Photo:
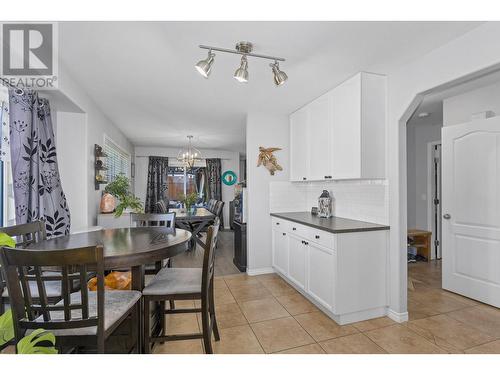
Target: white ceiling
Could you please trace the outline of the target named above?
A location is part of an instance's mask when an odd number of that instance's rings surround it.
[[[443,101],[448,98],[459,95],[466,92],[471,91],[500,82],[500,71],[493,71],[475,79],[459,84],[443,90],[438,90],[425,96],[422,101],[408,121],[408,125],[443,125]],[[418,117],[418,113],[426,112],[430,115],[422,118]]]
[[[196,147],[245,151],[245,114],[251,110],[287,114],[332,88],[360,70],[383,73],[420,56],[478,26],[478,22],[65,22],[60,24],[60,58],[75,79],[136,146],[177,146],[185,144],[187,134],[193,134]],[[207,81],[197,73],[193,66],[199,60],[206,57],[206,51],[198,48],[199,43],[231,48],[240,40],[248,40],[254,43],[254,52],[282,56],[288,60],[280,65],[290,78],[286,84],[277,88],[273,83],[268,60],[249,58],[250,81],[247,85],[236,82],[231,76],[240,63],[237,55],[217,53],[211,76]]]

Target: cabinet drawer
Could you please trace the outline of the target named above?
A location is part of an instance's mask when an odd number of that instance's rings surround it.
[[[330,249],[334,249],[335,234],[313,228],[309,227],[308,228],[308,232],[307,236],[310,241],[313,242],[317,243],[325,247]]]
[[[291,234],[302,237],[306,239],[309,239],[309,227],[293,222],[289,222],[288,225],[288,229]]]
[[[274,217],[272,217],[272,228],[276,230],[278,230],[282,232],[289,232],[290,230],[290,222],[286,220]]]

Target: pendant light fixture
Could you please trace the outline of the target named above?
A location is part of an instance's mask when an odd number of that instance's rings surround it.
[[[210,74],[211,70],[214,60],[215,54],[214,54],[209,50],[207,58],[199,61],[195,66],[197,70],[203,77],[208,79],[208,78]]]
[[[177,160],[183,163],[185,167],[192,168],[195,164],[196,161],[202,161],[202,156],[200,151],[192,146],[192,140],[193,136],[188,134],[188,146],[180,150],[177,156]]]
[[[203,77],[208,78],[213,64],[215,55],[211,51],[217,51],[227,53],[242,55],[241,59],[240,66],[234,73],[233,78],[242,83],[247,83],[249,78],[247,57],[252,57],[271,60],[275,60],[271,65],[273,76],[273,80],[276,86],[281,86],[288,78],[287,74],[279,69],[279,61],[284,62],[285,58],[252,53],[253,49],[253,44],[250,42],[243,41],[236,44],[235,50],[217,47],[203,45],[199,45],[200,48],[209,50],[208,57],[205,59],[198,62],[195,66],[197,70]]]

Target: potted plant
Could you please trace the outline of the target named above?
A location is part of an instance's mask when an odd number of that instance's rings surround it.
[[[132,209],[136,213],[142,212],[143,208],[141,201],[135,196],[130,192],[130,182],[128,178],[122,174],[118,174],[112,182],[107,185],[104,192],[110,194],[118,199],[119,203],[115,209],[115,216],[119,217],[123,214],[124,210],[128,208]]]
[[[197,200],[197,194],[194,192],[182,197],[182,201],[186,210],[186,212],[191,213],[193,213],[193,209],[195,209],[195,207],[193,207],[195,204]]]

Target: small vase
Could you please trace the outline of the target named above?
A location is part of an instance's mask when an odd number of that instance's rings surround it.
[[[116,206],[116,201],[114,196],[108,193],[104,193],[102,196],[100,204],[100,212],[103,213],[111,213],[115,210]]]

